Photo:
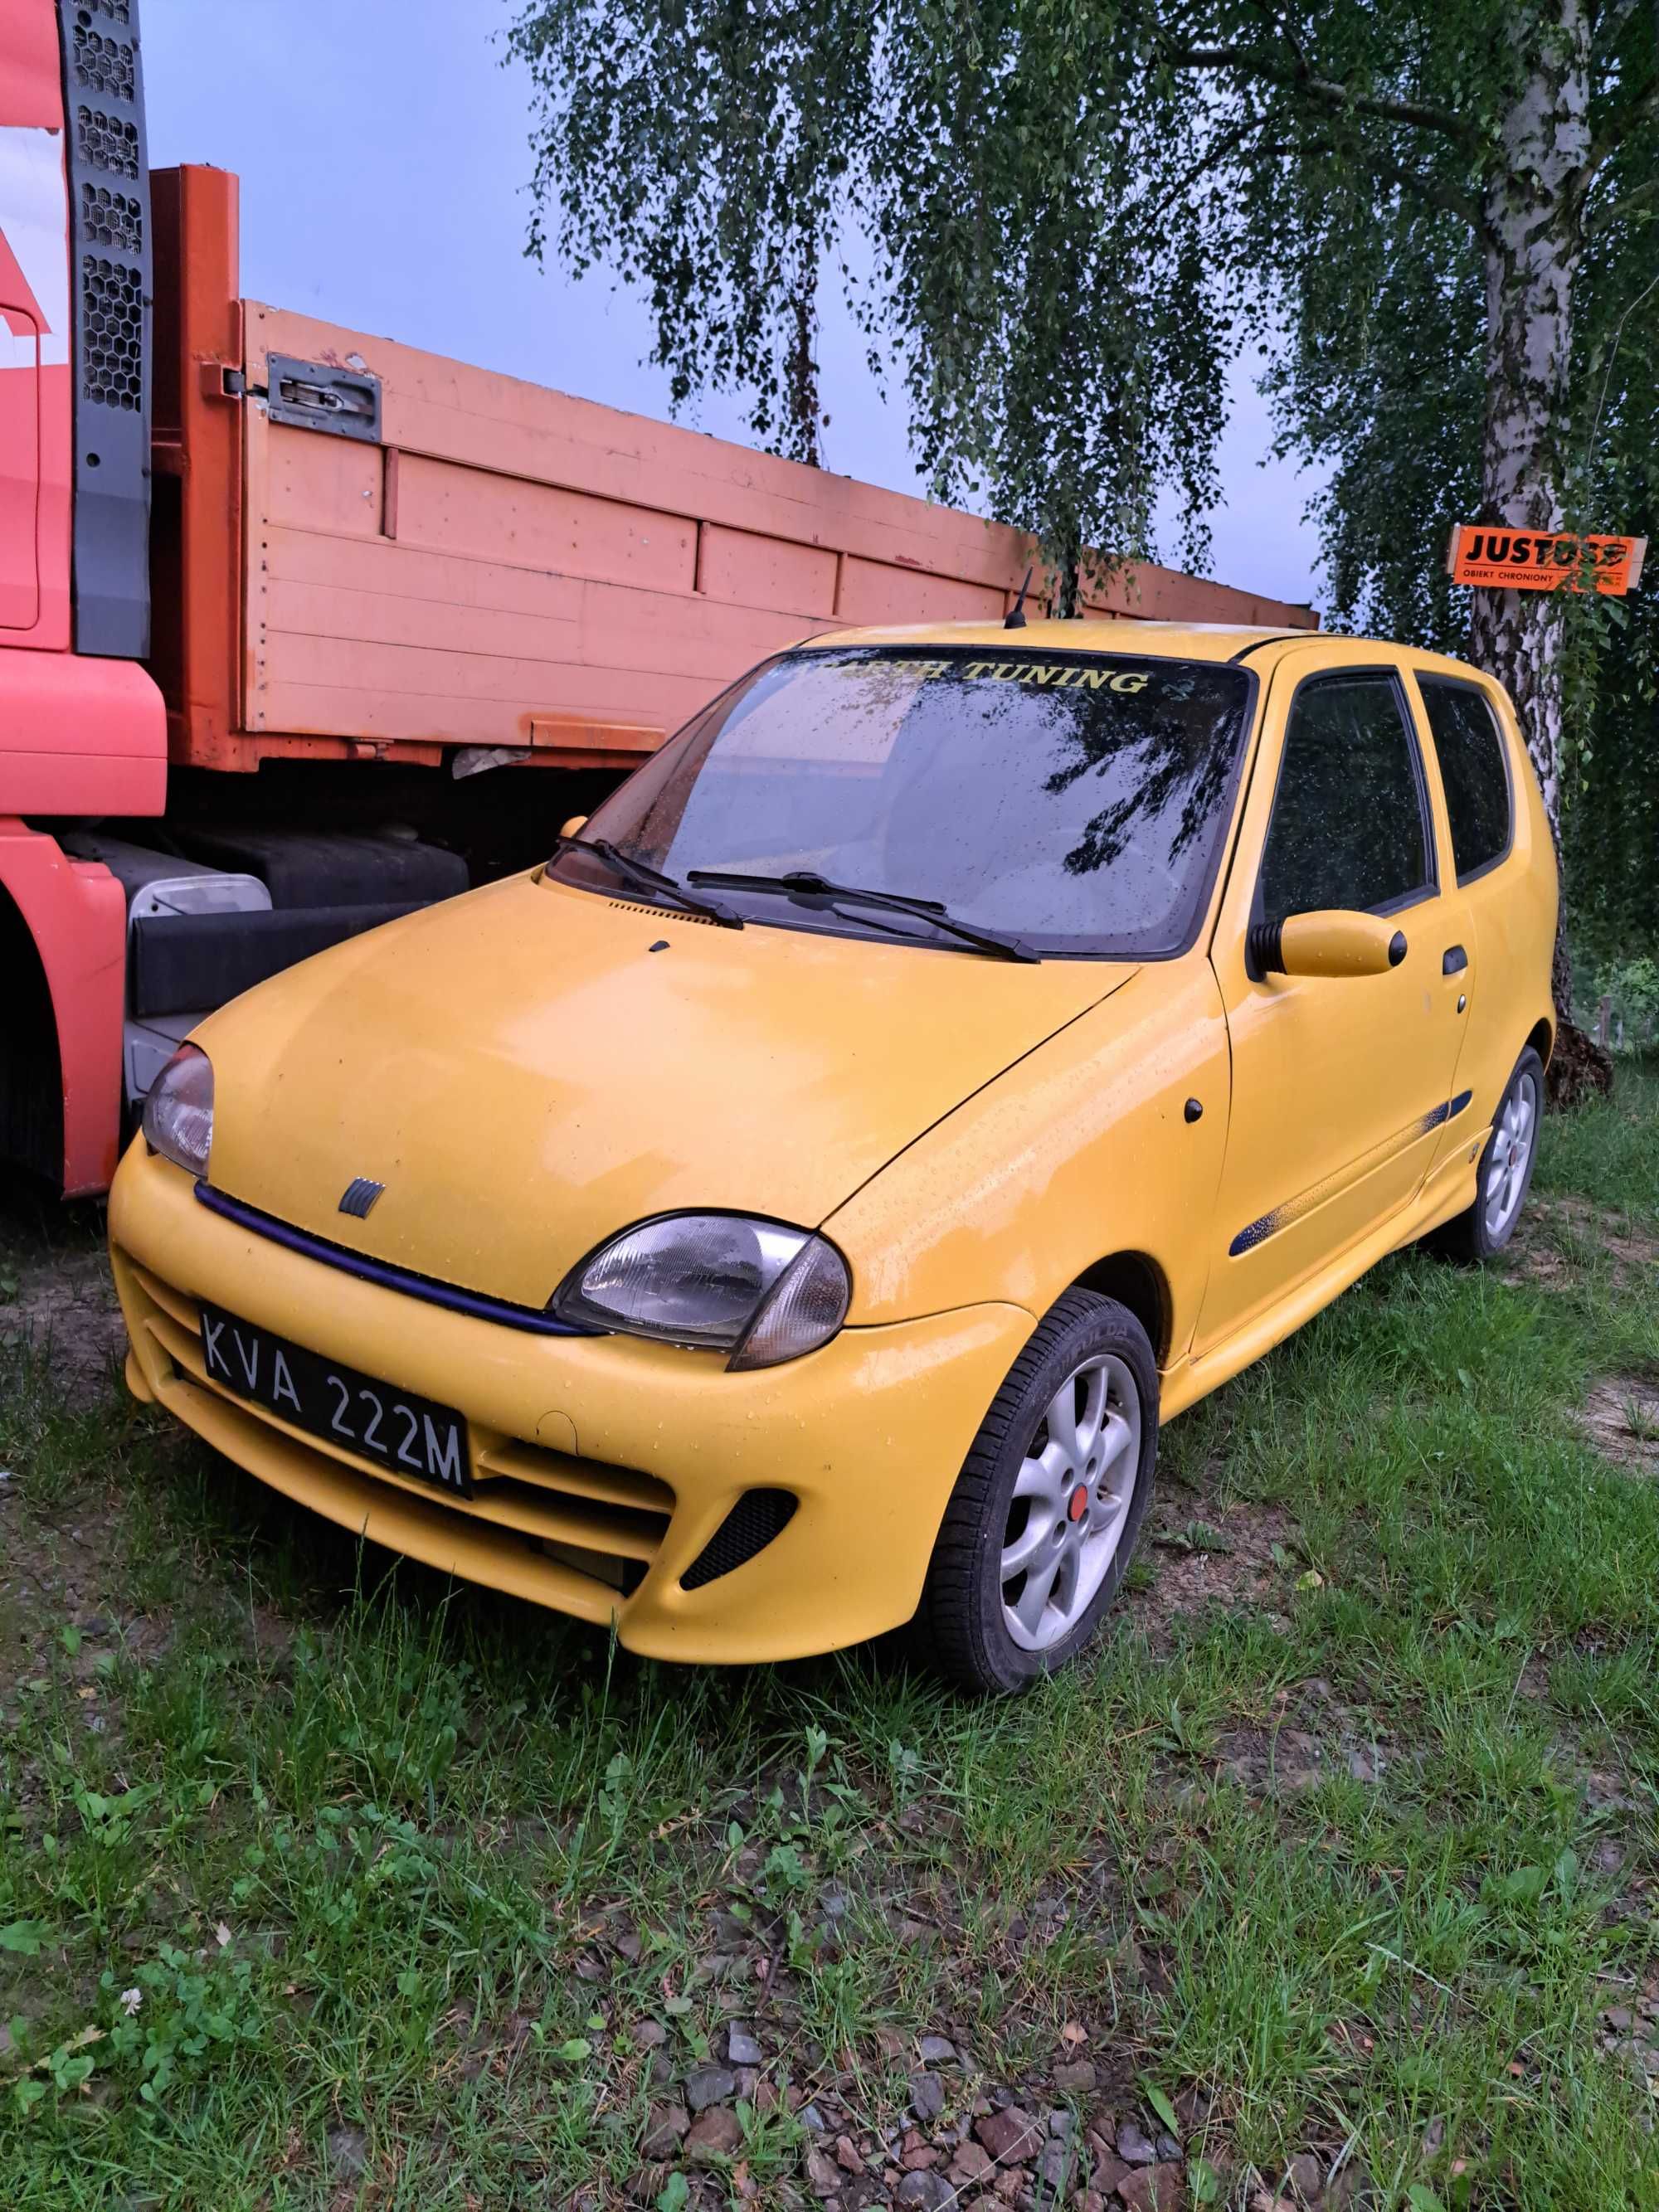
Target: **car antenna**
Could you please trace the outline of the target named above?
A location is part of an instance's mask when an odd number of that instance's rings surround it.
[[[1028,567],[1013,607],[1005,617],[1003,626],[1006,629],[1019,629],[1028,625],[1023,611],[1023,606],[1032,580],[1035,568]]]

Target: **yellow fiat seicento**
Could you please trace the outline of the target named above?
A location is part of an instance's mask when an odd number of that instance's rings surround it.
[[[976,1690],[1017,1691],[1086,1646],[1120,1585],[1147,1509],[1159,1425],[1255,1359],[1390,1251],[1432,1231],[1472,1258],[1504,1245],[1528,1192],[1550,1043],[1557,876],[1541,800],[1504,693],[1470,667],[1383,643],[1266,632],[1073,621],[842,633],[769,659],[704,710],[533,870],[344,944],[261,987],[207,1020],[158,1081],[110,1203],[113,1264],[130,1335],[129,1382],[274,1488],[394,1551],[616,1631],[634,1651],[693,1662],[756,1662],[828,1650],[913,1620],[939,1667]]]

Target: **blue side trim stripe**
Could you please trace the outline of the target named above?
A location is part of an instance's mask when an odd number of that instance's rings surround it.
[[[410,1271],[363,1255],[293,1227],[255,1208],[232,1199],[200,1179],[194,1185],[195,1198],[210,1210],[255,1234],[347,1274],[445,1309],[536,1334],[581,1337],[596,1334],[555,1318],[550,1314],[443,1284]]]

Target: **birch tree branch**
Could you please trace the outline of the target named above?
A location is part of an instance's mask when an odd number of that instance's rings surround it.
[[[1304,68],[1287,65],[1247,49],[1192,47],[1167,52],[1162,58],[1173,68],[1248,77],[1297,91],[1334,110],[1365,115],[1413,128],[1434,131],[1467,146],[1480,143],[1480,132],[1468,119],[1449,110],[1358,93],[1338,82],[1314,76]]]

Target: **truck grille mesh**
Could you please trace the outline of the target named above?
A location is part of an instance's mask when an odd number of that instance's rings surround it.
[[[73,64],[76,82],[118,100],[131,100],[136,95],[136,77],[133,46],[128,40],[100,33],[90,27],[89,10],[82,9],[74,31]]]
[[[138,134],[136,125],[82,104],[76,113],[76,154],[82,164],[137,179],[139,174]]]
[[[137,411],[143,404],[142,341],[143,329],[143,295],[139,272],[95,255],[85,255],[82,260],[81,313],[82,394],[89,400],[124,410]]]
[[[81,191],[83,236],[88,242],[137,252],[143,252],[143,211],[138,199],[103,186],[82,182]]]

